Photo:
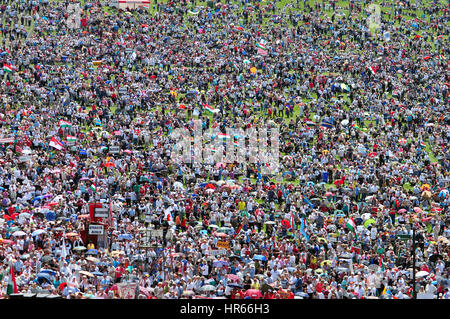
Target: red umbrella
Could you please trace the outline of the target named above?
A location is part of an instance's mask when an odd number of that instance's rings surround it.
[[[9,245],[14,244],[14,241],[10,240],[2,239],[0,240],[0,244],[5,244]]]
[[[244,296],[246,297],[250,297],[254,299],[261,298],[262,298],[262,294],[260,290],[254,289],[249,289],[245,292]]]
[[[378,154],[376,152],[372,152],[368,154],[368,157],[374,157]]]
[[[205,187],[205,189],[213,189],[214,191],[215,187],[213,184],[207,184]]]
[[[218,232],[217,233],[216,231],[215,236],[222,237],[228,237],[228,235],[224,233]]]
[[[227,277],[229,279],[232,281],[238,282],[240,281],[240,277],[234,274],[228,274]]]

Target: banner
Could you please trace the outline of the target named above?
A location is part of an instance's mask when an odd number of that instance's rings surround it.
[[[118,283],[117,286],[120,299],[135,299],[136,295],[136,293],[137,283]]]

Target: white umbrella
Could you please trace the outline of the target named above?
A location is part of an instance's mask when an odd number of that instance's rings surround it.
[[[177,181],[177,183],[176,181],[173,185],[174,188],[183,189],[185,188],[183,187],[182,183]]]
[[[371,218],[372,217],[370,213],[365,213],[361,215],[361,218],[365,221]]]
[[[416,273],[416,276],[419,277],[425,277],[429,275],[429,272],[425,271],[420,271]]]
[[[211,285],[206,285],[200,288],[202,289],[200,290],[205,291],[212,291],[216,290],[215,286]]]
[[[345,126],[349,124],[349,122],[346,118],[345,120],[341,121],[341,125]]]
[[[25,236],[26,234],[25,232],[21,231],[15,231],[15,232],[11,235],[16,237],[17,236]]]
[[[30,235],[35,236],[42,234],[47,232],[46,231],[41,229],[39,229],[35,231]]]
[[[28,219],[32,216],[28,213],[22,213],[18,216],[22,218],[26,218]]]

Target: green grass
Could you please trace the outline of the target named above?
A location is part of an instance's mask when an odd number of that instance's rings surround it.
[[[343,7],[335,11],[339,12],[341,11],[348,16],[349,11],[348,8],[348,1],[337,1],[337,7]],[[275,2],[278,8],[283,8],[290,4],[296,4],[296,0],[283,0]],[[388,17],[387,12],[393,8],[389,7],[383,7],[382,5],[381,9],[384,15],[385,20],[392,19],[392,15]],[[407,20],[415,19],[415,15],[414,12],[407,12],[402,14],[404,19]],[[436,159],[429,145],[427,143],[426,151],[429,155],[432,162],[436,162]],[[104,11],[112,15],[116,14],[116,10],[108,7],[104,7]],[[304,10],[303,1],[299,1],[300,8],[294,10],[294,13],[301,12]],[[242,12],[242,7],[240,2],[231,1],[220,1],[218,2],[230,4],[239,3]],[[294,119],[299,116],[299,111],[298,107],[295,107],[293,117]],[[434,49],[434,38],[432,37],[428,40],[428,44]],[[368,127],[370,123],[375,124],[375,121],[365,120],[363,126]],[[367,15],[362,11],[358,16],[359,19],[365,19]],[[197,1],[197,5],[207,6],[207,1]],[[329,17],[333,16],[334,11],[329,10],[324,12]],[[268,18],[263,18],[263,25],[267,26],[270,22]],[[415,34],[422,34],[423,30],[419,29],[416,33],[411,34],[410,38],[413,38]],[[256,113],[260,117],[265,117],[265,111],[261,111]],[[114,115],[117,109],[116,105],[111,106],[111,111]],[[213,121],[213,116],[207,112],[202,113]],[[29,36],[33,30],[34,22],[33,22],[31,27],[28,28]],[[153,4],[151,4],[149,10],[153,14],[157,11],[153,9]],[[289,123],[290,118],[283,116],[284,123]],[[342,94],[344,100],[347,101],[349,100],[348,94]],[[308,0],[309,5],[313,7],[314,5],[314,0]],[[304,98],[302,102],[310,103],[311,99]],[[420,16],[425,12],[420,10],[416,13]],[[261,1],[261,5],[266,5],[269,1]],[[329,31],[324,38],[330,37],[332,35]],[[396,21],[394,25],[399,26],[402,22]],[[177,98],[178,102],[183,96],[181,93]],[[284,180],[281,183],[295,183],[296,181],[289,182]],[[441,0],[440,4],[446,4],[446,1]],[[383,2],[378,0],[374,3],[380,4]],[[313,92],[313,98],[317,98],[316,94]],[[421,1],[428,4],[432,1]],[[84,5],[85,0],[81,0],[81,4]],[[251,100],[247,100],[246,103],[251,103]],[[333,185],[328,185],[325,187],[333,187]],[[243,18],[239,22],[244,23]],[[137,17],[137,12],[133,14]],[[376,34],[380,35],[379,30]],[[159,1],[163,3],[168,1]],[[291,24],[288,20],[287,23]],[[344,108],[348,111],[347,107]],[[310,115],[313,116],[314,112]],[[192,27],[189,24],[188,27]],[[119,30],[120,33],[123,30]]]

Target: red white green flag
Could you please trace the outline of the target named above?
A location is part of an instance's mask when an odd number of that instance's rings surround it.
[[[19,292],[18,291],[15,276],[13,266],[11,262],[10,261],[9,270],[9,274],[7,286],[7,295],[15,294]]]
[[[350,217],[347,221],[346,225],[347,229],[349,229],[354,234],[355,238],[357,238],[356,229],[356,225],[352,217]]]

